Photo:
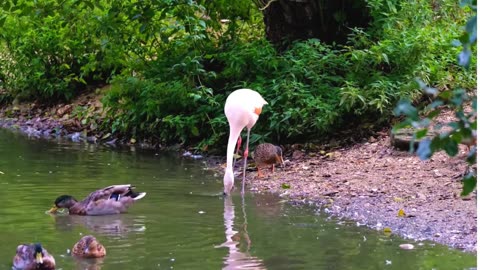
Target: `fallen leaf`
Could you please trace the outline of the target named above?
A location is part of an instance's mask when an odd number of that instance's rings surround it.
[[[332,152],[328,152],[330,153],[326,153],[325,156],[329,158],[333,158],[335,154]]]
[[[403,198],[395,197],[394,200],[394,202],[402,202],[405,200]]]
[[[387,236],[389,236],[393,233],[392,232],[391,228],[387,227],[385,227],[383,231],[385,232],[383,233]]]
[[[405,211],[402,209],[401,208],[398,212],[397,216],[400,217],[405,217]]]
[[[282,183],[282,189],[290,189],[290,185],[285,183]]]

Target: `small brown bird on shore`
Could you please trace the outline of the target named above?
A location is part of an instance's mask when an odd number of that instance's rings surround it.
[[[105,256],[106,255],[106,251],[104,247],[95,237],[91,235],[87,235],[87,236],[82,237],[74,246],[72,250],[72,254],[79,257],[88,258],[100,258]]]
[[[261,170],[262,167],[271,165],[272,172],[274,172],[274,168],[275,164],[284,164],[283,157],[282,149],[278,146],[268,143],[264,143],[257,146],[254,152],[254,160],[256,164],[258,175],[258,177],[263,177]]]
[[[34,244],[23,244],[18,246],[15,257],[13,259],[13,269],[24,270],[55,270],[55,260],[52,255],[49,254],[46,249],[45,250],[39,242]]]

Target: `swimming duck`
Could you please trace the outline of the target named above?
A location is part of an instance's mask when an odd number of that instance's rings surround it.
[[[282,149],[278,146],[268,143],[264,143],[257,146],[254,152],[254,160],[256,164],[258,175],[258,177],[263,177],[260,167],[272,165],[272,172],[274,172],[274,166],[278,163],[283,165],[284,161],[283,160],[283,156]]]
[[[133,191],[134,186],[127,184],[125,185],[114,185],[92,192],[82,201],[78,201],[73,197],[69,195],[64,195],[60,196],[55,200],[54,205],[48,212],[50,213],[54,213],[61,208],[66,208],[69,210],[69,214],[78,215],[104,215],[117,214],[126,212],[128,207],[132,205],[136,201],[144,197],[147,193],[143,192],[139,193]]]
[[[55,270],[55,260],[52,255],[49,254],[46,249],[44,249],[40,243],[30,244],[31,245],[23,244],[18,246],[15,257],[13,259],[13,269],[20,270]]]
[[[95,237],[91,235],[87,235],[87,236],[82,237],[74,246],[72,250],[73,255],[85,258],[98,258],[103,257],[106,255],[106,251],[104,247]]]

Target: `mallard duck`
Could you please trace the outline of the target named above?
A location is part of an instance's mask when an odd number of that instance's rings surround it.
[[[254,152],[254,160],[256,164],[258,175],[258,177],[263,177],[261,170],[261,167],[267,166],[271,165],[272,172],[274,172],[274,166],[278,163],[283,165],[283,156],[282,149],[278,146],[268,143],[264,143],[257,146]]]
[[[103,245],[99,243],[95,237],[91,235],[87,235],[87,236],[82,237],[74,246],[72,250],[73,255],[85,258],[98,258],[103,257],[106,255],[106,251]]]
[[[17,248],[15,257],[13,259],[13,269],[22,270],[32,270],[36,269],[45,270],[55,270],[55,260],[52,255],[49,254],[46,249],[44,249],[40,243],[26,245],[26,244],[19,245]]]
[[[127,184],[125,185],[114,185],[92,192],[83,200],[79,202],[73,197],[69,195],[64,195],[60,196],[55,200],[54,205],[48,212],[50,213],[54,213],[61,208],[66,208],[69,210],[69,214],[80,215],[104,215],[117,214],[126,212],[127,208],[133,204],[137,200],[143,198],[146,194],[145,192],[137,193],[133,191],[134,186]]]

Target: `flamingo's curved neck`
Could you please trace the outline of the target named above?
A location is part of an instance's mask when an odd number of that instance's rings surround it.
[[[233,171],[233,156],[236,143],[240,135],[242,129],[235,127],[230,126],[230,133],[227,148],[227,162],[226,171],[231,170],[229,171]]]

